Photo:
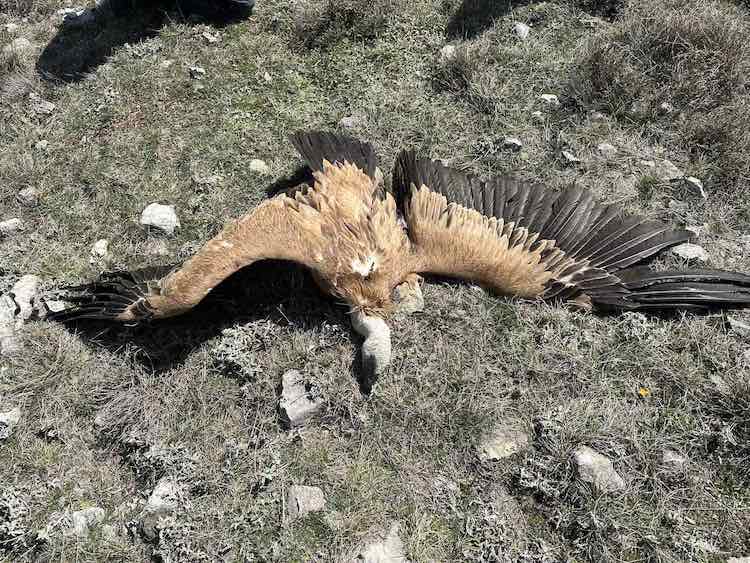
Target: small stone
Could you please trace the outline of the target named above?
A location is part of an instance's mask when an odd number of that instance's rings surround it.
[[[268,83],[272,82],[272,76],[266,71],[263,76],[265,82]]]
[[[625,488],[625,482],[614,469],[611,461],[606,457],[600,454],[587,446],[581,446],[574,453],[574,458],[577,465],[580,478],[584,481],[590,483],[600,492],[604,493],[617,491]]]
[[[558,96],[554,94],[541,94],[540,99],[548,105],[553,106],[559,106],[560,102]]]
[[[290,370],[282,375],[282,394],[279,405],[283,420],[290,427],[295,427],[301,425],[308,419],[319,411],[323,403],[322,397],[318,396],[315,387],[305,380],[304,376],[298,370]]]
[[[202,33],[202,37],[206,40],[207,43],[212,44],[218,43],[220,40],[220,38],[214,35],[207,31]]]
[[[4,26],[5,31],[10,34],[15,32],[21,27],[17,24],[12,22],[10,23],[6,23]]]
[[[695,177],[689,176],[685,178],[686,185],[697,195],[704,199],[707,199],[707,195],[704,189],[704,186],[701,180]]]
[[[174,205],[165,205],[157,203],[152,203],[147,206],[142,213],[140,221],[142,225],[151,228],[155,228],[164,232],[170,235],[174,233],[175,229],[180,227],[180,223],[175,211]]]
[[[263,160],[259,159],[252,159],[249,164],[249,169],[254,172],[263,175],[268,175],[272,172],[269,167]]]
[[[544,113],[538,110],[537,110],[531,113],[531,115],[534,120],[538,122],[544,122],[546,118],[545,117]]]
[[[35,145],[35,149],[42,151],[46,151],[49,145],[48,141],[43,139],[43,140],[38,141]]]
[[[140,525],[142,533],[147,539],[152,540],[158,537],[160,527],[163,520],[173,516],[179,505],[181,494],[181,489],[178,484],[168,477],[163,477],[154,488],[140,517]]]
[[[569,164],[573,164],[581,162],[580,159],[575,156],[572,152],[565,150],[561,153],[565,161]]]
[[[750,325],[746,322],[742,321],[735,317],[731,316],[726,316],[726,324],[729,329],[733,332],[744,337],[750,337]]]
[[[91,507],[82,510],[76,511],[71,514],[71,526],[63,531],[63,536],[86,537],[89,533],[91,528],[97,527],[105,520],[105,510],[99,507]]]
[[[399,532],[400,527],[398,523],[393,523],[390,527],[388,533],[383,538],[382,536],[369,544],[362,550],[354,561],[356,563],[407,563],[404,545],[400,537]]]
[[[205,77],[206,73],[205,69],[201,67],[197,66],[190,66],[188,70],[191,77],[196,80],[199,80]]]
[[[25,51],[33,49],[32,43],[24,37],[18,37],[10,43],[3,48],[3,53],[5,56],[9,56],[13,54],[19,54]]]
[[[317,487],[297,485],[291,485],[287,491],[287,512],[289,520],[292,521],[302,517],[309,513],[322,511],[325,507],[326,501],[322,490]]]
[[[20,203],[27,206],[34,206],[38,204],[39,198],[39,193],[34,187],[28,187],[23,189],[18,192],[16,197],[19,202]]]
[[[705,249],[696,244],[690,243],[682,243],[671,248],[671,252],[675,255],[686,260],[691,261],[703,262],[704,263],[709,261],[709,256]]]
[[[683,173],[669,160],[662,160],[655,163],[654,172],[657,178],[664,181],[669,181],[684,177]]]
[[[174,64],[174,60],[168,59],[163,61],[159,64],[159,67],[164,69],[168,68]]]
[[[609,143],[604,142],[596,146],[600,154],[606,158],[612,158],[616,156],[618,151],[616,147]]]
[[[21,419],[21,412],[20,408],[16,407],[6,412],[0,412],[0,440],[4,440],[8,438],[12,435],[14,429]]]
[[[42,115],[51,115],[55,111],[56,107],[54,103],[45,100],[35,93],[33,92],[29,94],[29,99],[31,106],[32,110],[36,113]]]
[[[659,113],[663,115],[669,115],[674,113],[675,111],[675,107],[671,104],[667,102],[662,102],[659,107]]]
[[[662,465],[664,465],[674,469],[682,469],[688,461],[685,457],[672,450],[667,449],[662,451],[661,460]]]
[[[451,61],[455,59],[457,55],[457,50],[455,46],[451,45],[445,45],[440,51],[440,56],[443,61]]]
[[[40,302],[39,288],[40,280],[37,276],[31,275],[24,275],[12,286],[11,293],[15,302],[18,307],[18,311],[16,315],[16,328],[32,317],[37,309]]]
[[[22,221],[18,218],[13,218],[0,222],[0,235],[6,236],[23,230],[24,226]]]
[[[15,316],[19,308],[11,296],[8,293],[0,295],[0,355],[7,357],[13,356],[22,349],[22,344],[15,332]]]
[[[348,129],[352,129],[357,126],[359,121],[356,117],[352,116],[345,116],[339,120],[338,125],[343,128]]]
[[[100,239],[95,242],[92,246],[90,254],[90,263],[94,263],[107,256],[108,252],[108,241],[105,239]]]
[[[728,558],[726,563],[750,563],[750,555],[748,555],[748,556]]]
[[[648,168],[655,168],[656,164],[654,161],[650,160],[640,160],[639,163],[642,166]]]
[[[419,282],[404,282],[394,288],[394,300],[396,304],[395,312],[404,315],[410,315],[415,313],[424,311],[424,299]]]
[[[494,428],[481,442],[477,448],[479,457],[481,461],[493,461],[509,457],[516,453],[526,450],[530,446],[531,440],[530,436],[525,432],[515,427],[510,427],[503,425]]]
[[[523,144],[521,140],[515,137],[506,137],[503,141],[503,148],[515,152],[521,151]]]
[[[607,117],[603,113],[598,111],[594,111],[589,116],[591,121],[599,123],[607,121]]]
[[[522,40],[526,40],[529,36],[531,29],[529,26],[521,22],[515,22],[513,28],[514,33],[518,38]]]

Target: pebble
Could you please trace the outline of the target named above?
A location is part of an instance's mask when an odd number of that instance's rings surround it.
[[[503,141],[503,147],[508,150],[515,152],[521,151],[523,144],[521,140],[515,137],[506,137]]]
[[[263,175],[269,175],[271,172],[270,168],[263,160],[257,159],[252,159],[249,164],[249,169],[254,172]]]
[[[323,404],[323,398],[318,396],[313,386],[309,384],[298,370],[290,370],[282,375],[282,394],[279,405],[283,420],[290,428],[302,425],[311,417],[319,411]]]
[[[618,473],[614,470],[612,462],[606,457],[587,446],[581,446],[574,453],[574,459],[577,465],[580,478],[584,481],[590,483],[600,492],[605,493],[618,491],[625,488],[625,483]]]
[[[140,525],[142,533],[147,539],[152,540],[158,537],[160,526],[160,520],[173,516],[178,507],[182,491],[178,484],[169,477],[163,477],[156,485],[148,499],[147,503],[140,516]]]
[[[483,461],[493,461],[509,457],[517,453],[528,449],[531,443],[531,438],[527,433],[511,425],[504,424],[496,427],[487,435],[483,439],[477,447],[479,458]]]
[[[616,156],[618,151],[616,147],[609,143],[603,142],[605,143],[600,143],[597,147],[597,149],[601,155],[607,158],[612,158]]]
[[[322,490],[318,487],[297,485],[292,485],[287,490],[287,513],[290,521],[303,517],[307,514],[321,511],[325,509],[326,501]]]
[[[558,96],[554,94],[542,94],[540,97],[541,100],[547,104],[553,106],[559,106],[560,102]]]
[[[155,228],[171,235],[176,229],[180,227],[180,223],[175,211],[174,205],[165,205],[157,203],[151,203],[143,210],[140,221],[142,225],[148,228]]]
[[[522,40],[526,40],[529,36],[531,29],[529,26],[521,22],[515,22],[513,28],[514,33],[518,38]]]
[[[11,290],[15,302],[18,308],[16,315],[16,328],[20,328],[21,325],[32,317],[40,304],[40,296],[39,292],[40,280],[36,275],[24,275],[14,284]]]
[[[5,440],[11,436],[14,429],[21,420],[21,412],[20,408],[16,407],[6,412],[0,412],[0,440]]]
[[[404,545],[399,534],[400,528],[398,523],[394,522],[390,527],[387,533],[384,537],[382,535],[363,548],[354,560],[355,563],[407,563],[406,555]]]
[[[28,187],[23,189],[18,192],[16,197],[19,203],[28,206],[34,206],[38,204],[39,200],[39,193],[34,187]]]
[[[692,176],[685,177],[685,182],[690,189],[697,195],[698,195],[703,199],[707,199],[707,194],[705,191],[704,186],[701,180],[697,178]]]
[[[457,54],[457,48],[453,45],[445,45],[440,51],[440,56],[443,61],[451,61],[455,59]]]
[[[190,66],[188,69],[190,75],[194,80],[199,80],[205,77],[206,73],[205,69],[199,66]]]
[[[709,261],[709,255],[703,247],[693,243],[682,243],[671,248],[671,252],[675,255],[686,260],[691,261],[703,262],[704,263]]]

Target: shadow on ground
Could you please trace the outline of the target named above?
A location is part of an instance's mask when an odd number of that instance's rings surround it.
[[[119,48],[126,44],[136,44],[157,35],[161,27],[171,21],[177,20],[189,23],[206,23],[219,28],[241,21],[251,15],[254,0],[107,0],[94,9],[87,10],[77,17],[73,15],[67,17],[56,34],[44,49],[36,64],[36,70],[41,77],[49,81],[66,83],[77,82],[93,71]]]
[[[449,20],[445,32],[447,38],[452,40],[459,39],[469,39],[474,38],[493,26],[495,20],[507,14],[515,7],[526,5],[531,0],[463,0],[462,4]]]
[[[130,350],[135,361],[156,373],[165,372],[180,364],[201,344],[220,335],[224,329],[264,318],[282,326],[293,324],[296,328],[309,329],[326,323],[347,327],[358,346],[362,339],[353,331],[345,309],[320,292],[306,268],[288,262],[269,260],[254,264],[235,273],[219,285],[194,309],[181,316],[132,327],[91,320],[81,320],[65,323],[70,330],[75,331],[89,346],[102,347],[115,354]],[[368,393],[373,383],[365,373],[357,350],[352,359],[350,369],[364,393]]]

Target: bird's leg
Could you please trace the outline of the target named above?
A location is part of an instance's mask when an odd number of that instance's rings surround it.
[[[351,315],[352,325],[355,331],[364,338],[361,350],[362,368],[363,376],[361,386],[367,390],[371,389],[376,380],[390,364],[391,356],[391,339],[390,330],[384,319],[373,316],[369,316],[356,309]]]

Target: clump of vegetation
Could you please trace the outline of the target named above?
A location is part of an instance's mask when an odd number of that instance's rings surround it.
[[[622,120],[643,123],[659,123],[662,129],[658,134],[677,144],[688,147],[694,160],[706,162],[713,177],[731,185],[748,176],[750,155],[747,131],[750,127],[750,112],[747,108],[747,76],[750,69],[750,44],[746,41],[750,31],[750,21],[744,9],[724,3],[674,0],[665,3],[630,2],[615,25],[596,35],[584,45],[573,74],[572,92],[583,105],[605,110]]]
[[[322,48],[334,45],[346,38],[356,41],[371,41],[378,37],[386,27],[388,22],[388,14],[394,10],[394,2],[390,0],[346,0],[342,1],[324,0],[320,2],[307,3],[295,17],[295,34],[299,43],[308,48]]]

